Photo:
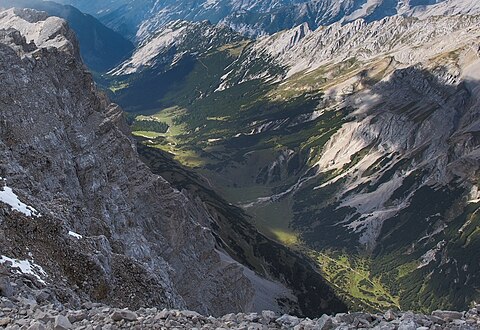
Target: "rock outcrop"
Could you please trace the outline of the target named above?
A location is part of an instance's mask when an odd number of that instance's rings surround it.
[[[30,8],[39,11],[45,12],[50,16],[60,17],[67,21],[69,26],[75,33],[81,45],[80,51],[82,59],[89,69],[95,72],[106,72],[114,67],[130,56],[135,46],[119,34],[110,29],[105,26],[92,16],[85,14],[72,6],[64,5],[52,1],[34,0],[0,0],[0,8]]]

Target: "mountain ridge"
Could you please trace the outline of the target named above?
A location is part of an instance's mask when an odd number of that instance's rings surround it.
[[[381,19],[387,16],[401,15],[434,15],[441,12],[450,11],[453,6],[457,9],[456,13],[478,13],[478,7],[473,0],[464,0],[459,4],[451,0],[388,1],[382,0],[334,0],[322,1],[290,0],[280,1],[264,0],[259,2],[230,0],[226,1],[218,1],[184,2],[172,0],[165,2],[155,2],[151,0],[102,4],[82,1],[64,0],[64,1],[100,18],[103,23],[127,36],[140,42],[170,21],[179,20],[185,20],[196,21],[209,20],[213,23],[222,23],[249,37],[255,37],[271,34],[306,23],[314,30],[321,26],[329,25],[335,22],[347,23],[363,17],[369,22]]]

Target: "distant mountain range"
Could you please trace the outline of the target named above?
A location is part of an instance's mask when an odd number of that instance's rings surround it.
[[[210,0],[197,1],[191,0],[178,0],[156,1],[152,0],[114,1],[59,0],[64,3],[70,4],[99,18],[104,24],[126,36],[132,40],[141,41],[147,38],[160,27],[173,20],[184,20],[195,21],[208,20],[212,23],[222,23],[247,36],[256,36],[273,33],[305,23],[312,29],[336,22],[348,22],[360,18],[371,21],[398,14],[419,14],[429,9],[427,5],[448,4],[443,11],[450,12],[455,5],[459,11],[479,10],[475,1],[467,0],[458,1],[450,0],[312,0],[268,0],[254,1],[224,0],[226,1]],[[443,10],[439,9],[437,13]]]

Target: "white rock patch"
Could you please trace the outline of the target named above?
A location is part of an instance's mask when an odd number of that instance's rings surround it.
[[[39,217],[42,215],[32,207],[20,201],[18,197],[11,188],[5,185],[4,187],[0,187],[0,201],[10,206],[12,209],[22,213],[30,217],[34,216],[35,217]],[[4,180],[1,177],[0,180]]]
[[[69,231],[68,234],[69,235],[77,239],[82,239],[83,237],[83,236],[79,234],[72,231]]]
[[[14,259],[2,255],[0,259],[0,264],[10,263],[12,268],[18,272],[16,273],[28,274],[33,276],[42,284],[46,285],[46,282],[41,278],[49,275],[44,271],[42,267],[28,260],[24,260]]]

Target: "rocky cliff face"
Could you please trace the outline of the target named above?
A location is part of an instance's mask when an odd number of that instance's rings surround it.
[[[210,225],[212,218],[201,202],[189,198],[149,170],[138,158],[120,109],[97,90],[91,77],[79,59],[77,41],[63,20],[46,16],[33,10],[11,10],[0,13],[0,78],[3,86],[0,93],[0,173],[2,180],[0,191],[0,245],[3,282],[5,274],[20,274],[22,279],[14,287],[4,286],[1,292],[25,285],[35,289],[35,295],[45,294],[55,301],[76,306],[86,300],[107,302],[116,306],[145,306],[188,307],[207,314],[216,314],[251,309],[255,297],[259,296],[256,286],[269,281],[255,281],[256,275],[246,276],[244,268],[216,248]],[[288,297],[289,292],[278,283],[270,283],[276,288]]]

